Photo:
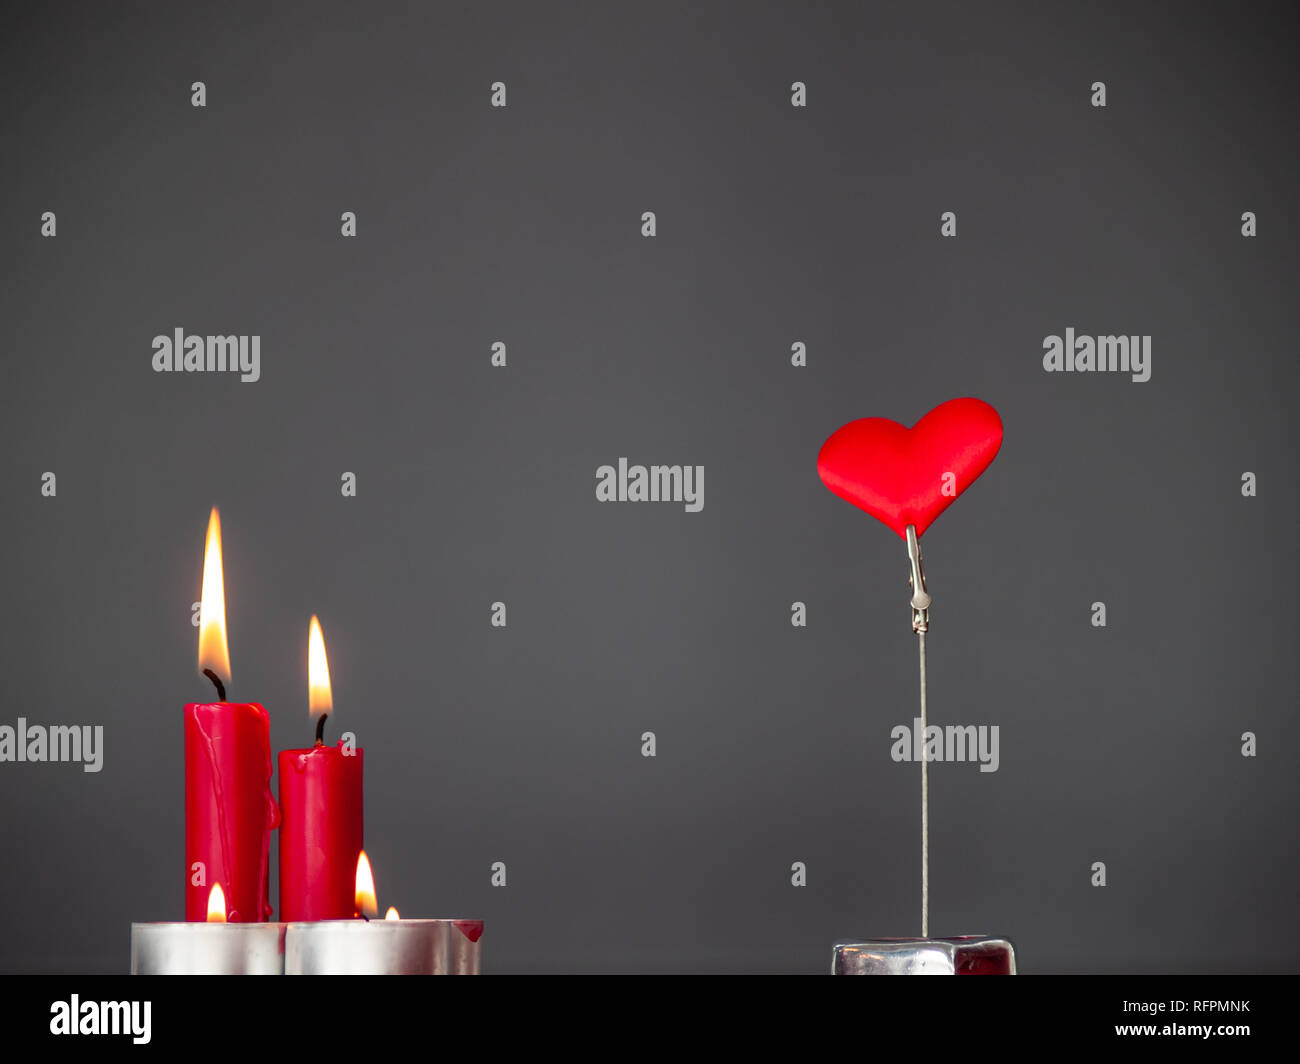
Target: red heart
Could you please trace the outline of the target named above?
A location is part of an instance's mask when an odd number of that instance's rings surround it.
[[[940,405],[921,418],[911,430],[885,418],[860,418],[841,427],[828,438],[818,454],[818,475],[831,491],[876,517],[906,539],[906,526],[914,523],[918,536],[989,466],[1001,446],[1003,431],[1000,417],[992,406],[976,398],[955,398]]]

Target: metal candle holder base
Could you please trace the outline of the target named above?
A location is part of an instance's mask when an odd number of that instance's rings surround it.
[[[284,975],[413,975],[480,974],[482,921],[441,919],[353,920],[289,923],[285,938]]]
[[[284,960],[285,925],[281,923],[154,922],[131,924],[131,975],[282,975]]]
[[[969,935],[945,939],[919,938],[903,938],[840,942],[834,945],[832,968],[833,975],[1016,975],[1016,963],[1013,945],[1008,939],[977,935]]]

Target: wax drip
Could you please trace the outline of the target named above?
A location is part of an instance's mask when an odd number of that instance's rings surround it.
[[[210,669],[204,669],[203,674],[215,685],[218,695],[218,702],[226,702],[226,693],[225,688],[220,678]]]
[[[482,935],[484,928],[483,921],[477,920],[475,921],[454,921],[454,924],[463,935],[472,942],[477,942]]]
[[[323,745],[323,734],[326,721],[328,717],[328,713],[323,713],[318,719],[316,727],[315,744],[318,747]]]
[[[273,763],[268,734],[267,740],[264,745],[266,780],[264,793],[268,814],[263,828],[259,869],[259,886],[258,891],[261,920],[266,922],[274,911],[269,901],[269,853],[272,830],[279,826],[281,815],[270,786],[273,769]]]

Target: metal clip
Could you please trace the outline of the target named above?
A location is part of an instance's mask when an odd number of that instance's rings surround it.
[[[909,585],[914,589],[910,602],[912,609],[912,630],[917,633],[928,632],[928,610],[932,600],[926,588],[920,545],[915,526],[909,523],[906,530],[907,546],[911,570]]]

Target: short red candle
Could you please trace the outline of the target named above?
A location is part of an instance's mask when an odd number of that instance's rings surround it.
[[[228,922],[262,922],[270,916],[268,863],[271,832],[280,819],[270,786],[272,768],[268,714],[260,704],[217,703],[185,705],[186,921],[205,922],[212,884],[220,883],[226,896]]]
[[[280,806],[282,814],[279,843],[280,869],[280,918],[288,922],[351,918],[355,915],[356,865],[363,846],[363,749],[350,750],[341,742],[336,746],[282,751],[278,756]]]

